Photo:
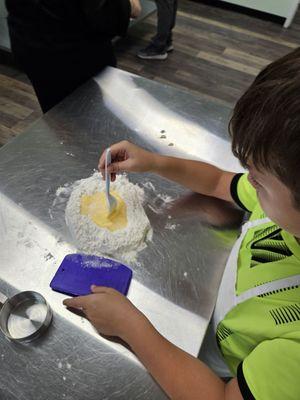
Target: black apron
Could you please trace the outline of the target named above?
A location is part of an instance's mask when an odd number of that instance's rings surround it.
[[[35,90],[43,112],[46,112],[82,84],[107,66],[117,66],[111,42],[112,37],[125,35],[129,24],[131,9],[129,0],[5,0],[8,11],[8,22],[12,51],[16,61],[28,76]]]

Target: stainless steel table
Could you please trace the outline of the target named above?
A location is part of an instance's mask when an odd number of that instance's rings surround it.
[[[114,69],[108,69],[106,73],[90,81],[39,120],[27,132],[0,149],[0,291],[8,296],[20,290],[32,289],[40,292],[46,297],[54,311],[54,321],[48,333],[34,344],[20,345],[9,342],[0,335],[0,400],[113,399],[164,399],[165,395],[130,351],[120,343],[109,341],[99,336],[86,320],[65,310],[62,304],[64,296],[50,290],[49,283],[64,256],[76,250],[64,221],[64,210],[67,198],[57,197],[57,188],[69,185],[76,180],[90,176],[96,166],[100,152],[114,141],[129,139],[148,148],[167,154],[203,159],[232,170],[240,170],[239,165],[230,154],[230,146],[227,140],[226,128],[230,110],[215,105],[202,98]],[[128,296],[150,319],[161,333],[180,347],[197,357],[212,312],[225,262],[232,243],[230,227],[240,221],[240,214],[225,202],[190,193],[177,185],[151,174],[137,175],[132,174],[129,179],[144,186],[146,193],[145,209],[154,230],[153,241],[140,254],[137,265],[133,266],[134,278]]]

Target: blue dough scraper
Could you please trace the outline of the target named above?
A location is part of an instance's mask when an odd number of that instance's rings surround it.
[[[72,296],[80,296],[90,294],[91,292],[90,288],[92,284],[113,288],[125,295],[127,294],[132,277],[132,270],[126,266],[112,259],[90,255],[78,254],[70,254],[65,257],[50,284],[50,287],[54,290]]]

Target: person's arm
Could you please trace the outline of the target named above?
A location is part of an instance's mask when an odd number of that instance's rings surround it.
[[[168,395],[171,399],[178,400],[242,400],[236,377],[227,384],[221,379],[201,361],[193,357],[171,343],[158,333],[148,320],[144,320],[139,323],[136,329],[130,330],[123,336],[123,340],[128,343],[131,348],[153,377]]]
[[[161,336],[145,316],[124,296],[112,289],[93,286],[92,290],[93,294],[87,296],[64,300],[66,306],[83,310],[90,321],[100,333],[110,336],[118,336],[128,344],[153,377],[172,400],[243,400],[236,377],[226,384],[212,371],[203,363],[177,347]]]
[[[235,173],[225,171],[205,162],[189,160],[179,158],[163,156],[158,154],[147,151],[127,141],[123,141],[110,146],[112,157],[112,163],[108,171],[113,174],[113,180],[115,174],[121,172],[152,172],[178,183],[190,189],[195,192],[233,202],[230,192],[230,185]],[[103,153],[99,161],[99,169],[103,174],[105,163],[105,153]]]
[[[220,169],[210,164],[204,162],[157,155],[155,155],[155,164],[152,172],[156,173],[166,178],[176,182],[190,189],[195,192],[229,201],[233,201],[230,192],[230,185],[235,173],[234,173]]]

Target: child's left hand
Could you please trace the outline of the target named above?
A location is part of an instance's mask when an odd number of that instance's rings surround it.
[[[64,300],[63,304],[68,307],[82,310],[86,316],[99,332],[105,335],[112,336],[117,336],[126,341],[126,333],[134,328],[138,325],[139,321],[145,319],[144,315],[124,296],[117,291],[111,288],[96,286],[91,286],[92,294],[89,295],[77,297]]]

